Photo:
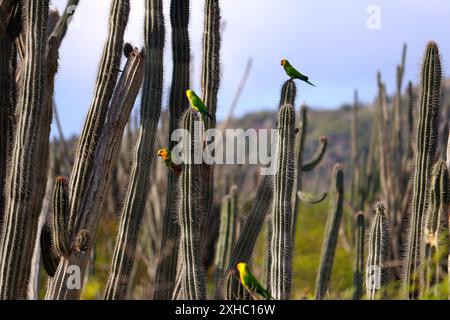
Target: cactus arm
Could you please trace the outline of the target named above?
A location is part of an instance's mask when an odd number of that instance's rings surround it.
[[[298,191],[297,194],[298,198],[303,202],[307,203],[308,204],[316,204],[322,202],[327,196],[327,192],[324,192],[317,195],[301,191]]]
[[[169,101],[169,148],[171,151],[175,143],[170,140],[170,136],[173,131],[177,129],[184,111],[188,107],[189,103],[185,94],[186,90],[189,89],[190,77],[190,45],[188,28],[189,20],[189,12],[190,0],[171,0],[170,19],[172,30],[172,41],[173,73]],[[157,265],[155,278],[154,299],[165,300],[171,299],[174,287],[177,264],[177,243],[179,235],[179,231],[178,226],[175,222],[177,214],[176,209],[177,198],[175,193],[178,179],[176,174],[171,170],[169,170],[165,212],[163,217],[162,238],[159,254],[160,258]]]
[[[93,168],[90,175],[87,179],[87,189],[80,208],[80,216],[78,228],[76,233],[72,233],[72,236],[78,235],[85,228],[90,239],[94,239],[96,229],[98,225],[103,206],[103,199],[105,199],[113,169],[116,163],[120,149],[120,144],[125,126],[128,120],[133,106],[141,85],[144,71],[144,57],[136,50],[130,55],[115,90],[108,113],[107,121],[100,137]],[[89,247],[83,252],[73,251],[69,257],[61,262],[55,275],[52,280],[52,284],[47,290],[46,299],[74,299],[79,298],[80,290],[76,289],[70,289],[65,286],[68,274],[66,269],[71,265],[79,265],[82,275],[90,256],[91,241],[88,241]]]
[[[67,231],[68,219],[68,190],[67,181],[63,176],[57,177],[53,194],[53,203],[51,220],[52,224],[52,233],[53,247],[56,253],[60,256],[66,256],[70,253],[69,236]]]
[[[188,300],[202,300],[206,298],[206,290],[204,273],[201,256],[200,229],[200,222],[203,216],[202,203],[199,198],[201,190],[202,169],[201,165],[194,163],[195,155],[202,146],[200,140],[195,140],[199,136],[193,131],[197,130],[198,116],[191,108],[185,114],[183,121],[183,128],[191,133],[188,136],[186,132],[183,138],[185,149],[189,149],[184,159],[185,161],[179,182],[179,186],[180,194],[178,208],[178,220],[180,227],[181,248],[182,268],[183,273],[182,280],[183,297]],[[185,162],[189,159],[189,163]]]
[[[118,76],[123,45],[123,38],[128,19],[130,7],[130,0],[113,0],[110,12],[110,16],[108,32],[108,37],[101,58],[97,76],[96,83],[92,100],[77,146],[74,163],[70,178],[70,209],[69,232],[76,231],[79,218],[79,212],[82,198],[85,192],[88,178],[93,166],[94,156],[105,121],[108,108]]]
[[[292,209],[291,204],[293,187],[295,175],[295,111],[292,105],[285,105],[280,109],[278,121],[279,126],[276,156],[276,171],[274,179],[274,199],[272,215],[273,219],[273,230],[271,242],[271,248],[270,291],[275,300],[289,300],[291,292],[291,283],[292,271],[291,267],[292,249],[293,248],[291,235],[292,217]]]
[[[217,96],[220,83],[220,52],[221,40],[220,27],[221,21],[219,0],[206,0],[204,7],[204,18],[203,49],[201,77],[202,100],[207,107],[210,117],[203,116],[205,123],[205,129],[216,128]],[[204,219],[201,223],[204,230],[208,224],[211,218],[211,214],[213,202],[214,182],[214,165],[203,164],[203,170],[204,180],[202,194],[204,194],[204,205],[206,212]],[[202,243],[208,243],[206,236],[207,232],[202,232]],[[202,255],[208,249],[206,245],[202,249]],[[206,146],[214,142],[209,141],[205,141]]]
[[[425,263],[424,270],[424,275],[421,296],[426,299],[432,297],[439,298],[441,294],[439,290],[440,272],[443,253],[446,247],[441,241],[445,238],[446,230],[448,223],[449,177],[445,162],[439,160],[434,167],[430,189],[428,210],[424,216],[424,236],[425,246],[422,259]]]
[[[328,142],[328,140],[326,136],[320,137],[320,141],[318,146],[312,158],[306,161],[302,164],[302,171],[305,172],[312,171],[322,160],[326,153]]]
[[[25,35],[28,39],[25,49],[26,53],[23,68],[22,97],[19,102],[19,107],[21,114],[13,144],[14,146],[10,159],[11,169],[8,173],[5,197],[5,212],[3,229],[0,242],[0,299],[25,298],[27,288],[35,237],[37,232],[38,214],[32,206],[32,194],[37,187],[36,180],[40,173],[35,166],[40,142],[37,138],[44,129],[41,122],[41,117],[44,110],[45,62],[46,24],[48,16],[48,1],[29,1],[23,6],[26,28]]]
[[[359,212],[356,217],[356,239],[355,252],[353,286],[353,300],[360,300],[362,296],[363,290],[364,266],[364,250],[365,242],[364,244],[365,232],[365,218],[363,212]]]
[[[44,224],[41,231],[40,242],[41,253],[44,269],[48,276],[53,277],[55,273],[59,263],[60,257],[54,253],[52,242],[53,243],[51,232],[51,229],[48,224]]]
[[[105,299],[124,299],[130,279],[130,274],[134,261],[137,239],[150,187],[150,168],[155,153],[154,147],[156,132],[160,114],[162,98],[164,36],[165,36],[162,0],[152,0],[146,2],[146,25],[145,29],[146,51],[145,73],[143,95],[141,107],[141,125],[135,151],[135,158],[132,169],[124,206],[122,211],[118,234],[114,251],[112,264],[105,295]]]
[[[316,299],[320,300],[324,299],[329,287],[335,252],[338,236],[340,224],[342,218],[343,212],[344,186],[344,180],[342,168],[341,164],[336,164],[333,168],[330,206],[330,210],[326,226],[324,242],[323,243],[321,257],[319,270],[316,282]]]
[[[8,38],[6,13],[0,12],[0,38],[2,39],[0,42],[0,225],[2,224],[4,209],[4,188],[7,171],[7,162],[10,145],[9,140],[10,133],[12,130],[10,119],[12,114],[13,105],[12,94],[12,82],[13,80],[11,60],[12,52],[12,41]]]
[[[368,249],[368,254],[366,270],[366,286],[367,296],[369,300],[379,299],[383,297],[379,293],[388,282],[390,275],[387,264],[390,258],[390,251],[391,239],[390,228],[384,206],[382,203],[378,202],[375,206],[375,216],[371,224],[369,232]]]
[[[266,216],[272,203],[273,195],[273,180],[271,175],[264,175],[259,184],[254,202],[252,206],[230,256],[230,259],[226,273],[225,286],[225,299],[234,299],[237,297],[243,298],[249,296],[244,294],[246,291],[242,286],[238,278],[234,276],[229,276],[236,268],[236,263],[243,261],[249,261]],[[216,297],[219,298],[221,294],[217,294]]]
[[[216,248],[215,263],[216,297],[219,297],[222,289],[222,279],[230,259],[232,250],[235,243],[237,225],[236,221],[237,217],[237,186],[233,186],[231,189],[230,194],[226,196],[222,199],[222,204],[220,220],[219,235]]]
[[[300,109],[300,122],[298,136],[297,166],[296,181],[296,195],[300,191],[302,187],[302,178],[303,156],[305,146],[306,134],[308,122],[307,107],[303,104]],[[295,239],[297,224],[298,214],[300,206],[300,199],[296,196],[295,195],[294,204],[293,219],[291,229],[292,239]]]
[[[430,42],[427,47],[422,68],[421,91],[418,106],[418,124],[416,137],[416,147],[414,180],[410,217],[410,224],[407,241],[407,252],[404,263],[405,267],[403,281],[405,299],[414,299],[418,297],[420,280],[423,275],[423,270],[421,270],[421,250],[423,250],[423,232],[422,219],[427,210],[429,187],[431,180],[432,166],[436,150],[438,133],[438,121],[441,83],[441,67],[438,47],[434,42]]]

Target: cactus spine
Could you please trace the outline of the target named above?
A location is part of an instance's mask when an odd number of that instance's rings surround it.
[[[222,199],[219,233],[219,237],[217,243],[215,259],[216,285],[217,285],[216,292],[217,293],[221,291],[221,280],[229,262],[231,254],[236,238],[236,229],[237,225],[236,221],[237,217],[237,186],[233,186],[230,190],[230,194],[226,196]]]
[[[285,105],[279,110],[276,157],[276,171],[274,179],[274,199],[272,215],[273,220],[272,225],[271,253],[270,284],[272,296],[276,299],[281,300],[289,300],[291,292],[291,282],[292,272],[291,268],[292,244],[291,230],[292,222],[292,208],[291,203],[295,173],[295,109],[290,105]]]
[[[168,145],[170,150],[174,147],[174,142],[170,141],[170,136],[173,131],[177,129],[184,111],[189,104],[185,92],[189,88],[190,78],[190,51],[188,27],[189,21],[189,0],[171,0],[170,19],[172,30],[172,41],[173,71],[169,104],[169,138]],[[160,258],[156,270],[154,295],[154,299],[160,299],[164,300],[171,299],[174,287],[177,264],[177,243],[179,235],[178,225],[174,222],[177,215],[175,203],[177,203],[176,195],[177,177],[172,170],[169,170],[166,203],[166,208],[164,213],[163,222],[162,240],[159,254]]]
[[[356,217],[356,242],[355,249],[354,272],[354,277],[353,284],[354,282],[353,300],[360,300],[362,296],[363,290],[364,266],[364,251],[365,225],[365,218],[363,212],[359,212]]]
[[[430,42],[427,46],[422,68],[421,91],[418,106],[418,122],[416,144],[415,166],[413,192],[409,230],[407,242],[407,253],[404,264],[405,269],[403,281],[404,289],[404,297],[407,299],[415,299],[419,293],[419,287],[420,280],[423,275],[421,269],[421,254],[423,239],[423,230],[422,219],[427,210],[432,167],[437,145],[438,129],[438,121],[441,81],[441,67],[438,47],[434,42]]]
[[[178,208],[181,241],[180,242],[182,273],[182,289],[184,299],[191,300],[202,300],[206,298],[206,291],[204,273],[201,256],[200,229],[200,222],[204,212],[201,206],[201,189],[202,169],[201,165],[195,163],[195,153],[201,152],[202,146],[200,140],[195,140],[199,136],[197,131],[200,121],[198,116],[193,109],[189,109],[185,114],[183,121],[183,128],[191,134],[184,133],[183,139],[185,152],[183,169],[179,181],[179,186],[180,194]]]
[[[67,231],[68,223],[68,189],[66,177],[57,177],[54,191],[53,195],[52,222],[53,246],[56,252],[60,256],[66,256],[70,253],[69,236]]]
[[[432,292],[434,297],[439,297],[438,285],[441,275],[441,263],[444,251],[446,247],[442,242],[445,237],[448,223],[449,177],[445,162],[439,161],[434,165],[432,179],[430,187],[429,202],[428,210],[424,216],[424,238],[425,246],[422,261],[425,261],[424,272],[424,284],[422,284],[422,296],[426,299]],[[433,285],[434,290],[430,289]]]
[[[257,238],[260,233],[262,227],[266,216],[272,203],[273,195],[273,177],[269,175],[264,175],[259,184],[254,202],[244,224],[231,254],[230,259],[226,273],[227,276],[225,286],[225,298],[231,300],[238,298],[244,298],[243,293],[246,291],[241,284],[238,276],[229,276],[233,271],[236,272],[236,264],[241,261],[247,262],[250,260]]]
[[[155,154],[154,147],[156,132],[161,110],[163,78],[163,54],[165,30],[164,31],[163,5],[161,0],[146,1],[145,36],[145,73],[143,91],[143,97],[141,101],[141,125],[135,151],[135,158],[132,169],[125,203],[121,215],[121,219],[109,277],[105,295],[106,299],[121,299],[125,298],[135,255],[136,244],[150,186],[150,170],[152,161]]]
[[[5,210],[3,230],[0,242],[0,299],[25,299],[29,274],[37,229],[39,211],[32,206],[34,201],[33,192],[40,187],[38,179],[41,174],[36,166],[36,155],[40,155],[40,149],[42,142],[38,139],[46,129],[42,116],[45,111],[45,48],[47,37],[46,33],[48,13],[48,0],[32,1],[22,4],[25,27],[23,33],[26,38],[25,55],[22,69],[21,98],[18,106],[21,113],[14,140],[12,152],[10,158],[10,169],[7,175],[7,184],[5,192]]]
[[[330,210],[326,225],[324,243],[323,241],[322,250],[319,271],[316,282],[316,290],[315,294],[317,300],[323,300],[329,288],[330,281],[334,258],[340,224],[342,218],[343,212],[344,188],[344,178],[341,164],[337,164],[333,167],[330,197]]]
[[[386,214],[384,205],[379,201],[375,206],[375,216],[370,226],[368,246],[368,254],[366,270],[366,286],[368,299],[373,300],[381,297],[376,294],[386,285],[389,280],[389,270],[387,263],[390,258],[390,243],[391,239],[390,234],[390,229]]]

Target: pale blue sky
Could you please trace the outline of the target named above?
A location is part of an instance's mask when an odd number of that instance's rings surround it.
[[[221,56],[222,73],[218,114],[219,120],[225,116],[248,58],[253,57],[254,67],[235,115],[263,109],[274,109],[279,99],[280,88],[286,77],[281,68],[280,61],[283,57],[288,59],[312,80],[319,87],[313,88],[299,83],[298,101],[306,101],[310,106],[320,108],[334,108],[352,100],[353,90],[357,88],[363,101],[371,101],[376,94],[375,73],[380,69],[391,93],[394,86],[396,66],[399,62],[403,42],[408,44],[406,79],[417,82],[421,58],[427,41],[434,40],[439,44],[444,66],[450,58],[450,1],[438,0],[337,0],[221,0],[222,17],[226,24],[223,36]],[[106,35],[107,17],[111,0],[81,0],[73,24],[62,45],[60,55],[60,68],[57,76],[55,94],[65,134],[70,135],[80,132],[91,99],[99,58]],[[200,91],[201,45],[203,22],[203,0],[191,0],[191,12],[190,31],[192,50],[195,59],[194,68],[193,89]],[[131,0],[132,10],[125,40],[139,47],[143,40],[143,0]],[[169,7],[169,0],[164,0],[167,32],[164,109],[166,107],[171,75]],[[367,28],[367,8],[371,5],[379,6],[381,14],[381,30],[371,30]],[[52,4],[62,11],[65,6],[66,0],[53,0]],[[450,76],[449,70],[444,69],[444,75]]]

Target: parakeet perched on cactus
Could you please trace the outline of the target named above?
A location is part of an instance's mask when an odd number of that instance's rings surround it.
[[[213,119],[207,108],[203,102],[196,94],[193,90],[186,90],[186,95],[189,101],[192,108],[199,112],[202,116],[204,123],[206,119],[205,117],[210,117],[208,118]]]
[[[251,272],[246,262],[241,262],[237,264],[237,268],[239,272],[240,278],[240,280],[242,284],[252,295],[256,293],[268,300],[273,299],[269,291],[264,288]]]
[[[281,60],[281,65],[282,65],[287,75],[292,79],[298,79],[303,81],[311,85],[312,86],[317,87],[312,83],[310,82],[308,76],[304,75],[293,67],[289,62],[288,60],[284,59]]]
[[[164,161],[167,167],[172,170],[178,175],[180,174],[182,169],[181,166],[177,165],[178,164],[173,163],[171,153],[170,151],[164,148],[158,151],[157,156],[162,158]]]

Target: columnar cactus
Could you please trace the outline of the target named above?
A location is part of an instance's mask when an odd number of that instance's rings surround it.
[[[169,138],[168,145],[170,150],[174,147],[174,142],[170,141],[170,136],[175,129],[177,129],[184,111],[189,104],[185,92],[189,89],[190,79],[190,45],[188,29],[190,0],[171,0],[170,17],[172,36],[173,73],[169,101]],[[175,203],[177,203],[176,197],[177,175],[171,170],[169,170],[166,202],[166,206],[163,219],[163,224],[162,239],[155,279],[154,299],[160,299],[164,300],[171,299],[174,286],[177,264],[177,243],[179,235],[178,225],[174,222],[177,215]]]
[[[290,105],[285,105],[279,110],[278,125],[277,142],[274,183],[274,199],[272,215],[272,235],[271,244],[270,291],[275,299],[284,300],[289,300],[291,293],[291,279],[292,275],[291,264],[292,248],[293,248],[291,232],[292,220],[292,207],[291,203],[295,174],[295,109]]]
[[[368,255],[366,269],[366,290],[368,299],[373,300],[381,297],[377,293],[388,283],[390,274],[387,264],[390,259],[391,252],[390,247],[390,226],[385,211],[384,205],[380,202],[375,204],[375,214],[370,227],[368,245]]]
[[[216,293],[221,292],[222,291],[221,284],[223,275],[229,263],[232,250],[236,240],[237,218],[237,186],[233,186],[230,190],[230,194],[226,196],[222,199],[219,233],[219,237],[217,242],[215,260],[215,267]]]
[[[266,216],[272,203],[273,195],[273,177],[269,175],[264,175],[259,184],[253,205],[249,212],[235,245],[231,253],[230,259],[226,273],[227,276],[225,286],[225,299],[237,299],[237,297],[244,298],[243,292],[245,291],[240,282],[237,276],[228,276],[229,274],[237,271],[236,266],[238,262],[248,262],[250,259],[257,239],[260,233]],[[215,296],[219,298],[221,296]]]
[[[422,223],[423,216],[426,212],[428,207],[429,187],[431,180],[432,167],[437,145],[438,131],[438,122],[441,81],[441,67],[438,47],[435,42],[430,42],[427,46],[422,68],[421,90],[417,113],[418,121],[416,145],[415,166],[413,192],[410,217],[410,224],[407,241],[407,251],[404,264],[405,267],[403,280],[404,290],[404,297],[408,299],[416,299],[419,293],[418,288],[423,271],[421,269],[421,251],[423,240],[423,235],[424,227]]]
[[[351,202],[352,206],[359,206],[358,200],[359,190],[359,168],[358,145],[358,113],[359,105],[358,96],[358,92],[359,91],[355,90],[354,95],[354,102],[352,110],[351,133],[351,168],[352,172],[351,185]],[[361,207],[356,209],[362,209]]]
[[[424,282],[421,286],[422,290],[422,296],[427,298],[432,292],[434,297],[439,297],[438,284],[441,277],[441,266],[442,258],[445,254],[446,244],[441,242],[447,236],[448,218],[449,190],[449,177],[445,162],[439,161],[434,166],[429,196],[428,209],[424,218],[424,248],[422,261],[425,261],[424,272]],[[430,290],[433,285],[434,290]]]
[[[341,164],[337,164],[333,167],[330,197],[330,210],[325,229],[325,236],[322,247],[321,257],[319,270],[316,281],[316,288],[315,295],[317,300],[324,299],[329,287],[335,252],[338,237],[339,229],[343,213],[344,187],[344,178]]]
[[[207,107],[211,118],[205,117],[205,129],[214,128],[216,124],[217,98],[220,82],[220,56],[221,38],[220,29],[221,21],[219,0],[205,0],[204,15],[203,50],[201,77],[202,100]],[[204,205],[207,214],[202,222],[203,229],[207,224],[211,214],[213,198],[214,172],[214,166],[205,164],[203,167],[204,182],[203,183]],[[212,143],[206,140],[206,144]],[[206,233],[204,231],[202,238]]]
[[[105,296],[108,299],[121,299],[125,298],[135,255],[136,245],[150,185],[150,170],[152,161],[156,153],[154,149],[155,137],[161,109],[163,78],[163,53],[165,36],[162,0],[152,0],[146,2],[145,33],[145,72],[143,90],[143,96],[141,102],[141,124],[135,150],[135,155],[126,197],[122,211],[118,234]]]
[[[42,123],[42,115],[45,111],[45,46],[47,42],[47,36],[48,0],[32,1],[22,7],[25,27],[23,33],[26,37],[25,55],[22,70],[21,97],[18,102],[18,108],[21,112],[10,158],[10,169],[7,176],[7,185],[5,191],[5,211],[3,229],[0,241],[1,252],[0,257],[0,299],[22,299],[26,297],[26,293],[31,262],[37,230],[39,212],[33,206],[33,192],[40,187],[38,179],[41,173],[36,162],[42,160],[34,158],[40,154],[41,141],[37,137],[41,137],[41,132],[46,130],[45,123]]]
[[[76,232],[72,232],[71,236],[75,241],[75,246],[70,255],[61,259],[58,269],[47,287],[46,299],[75,299],[79,298],[81,288],[68,287],[66,283],[70,273],[67,269],[72,265],[80,267],[80,276],[83,277],[87,264],[91,257],[90,253],[104,203],[113,169],[116,165],[125,126],[128,121],[133,106],[141,85],[144,71],[144,56],[135,48],[132,52],[128,52],[128,59],[120,78],[117,84],[109,107],[107,119],[100,137],[97,149],[94,156],[93,168],[87,180],[86,190],[79,213],[79,227]]]
[[[183,120],[183,128],[186,130],[183,136],[184,162],[182,172],[179,181],[179,187],[180,193],[178,207],[178,219],[180,230],[181,245],[182,271],[182,287],[184,299],[191,300],[201,300],[206,298],[206,292],[204,272],[200,252],[201,252],[200,231],[200,222],[204,215],[201,198],[201,190],[202,168],[200,164],[195,164],[195,154],[202,151],[203,147],[200,140],[196,140],[199,136],[197,131],[200,121],[198,116],[193,109],[189,109],[185,114]]]
[[[10,133],[12,130],[12,125],[11,120],[13,116],[13,91],[12,93],[14,79],[12,71],[12,65],[11,60],[12,54],[13,40],[7,30],[8,20],[8,12],[3,12],[0,16],[0,36],[2,40],[0,43],[0,224],[2,224],[4,209],[4,186],[6,181],[7,163],[7,159],[10,147]]]
[[[356,231],[355,240],[356,238],[355,250],[353,282],[354,286],[353,296],[353,300],[360,300],[362,296],[363,290],[364,266],[364,251],[365,225],[365,218],[363,212],[359,212],[356,217]]]
[[[87,179],[92,169],[96,149],[106,118],[108,108],[119,73],[123,46],[123,37],[128,21],[130,6],[130,0],[113,0],[110,15],[108,37],[102,53],[92,100],[78,143],[73,167],[70,178],[70,210],[69,231],[72,233],[77,231],[81,218],[79,212],[81,204],[87,185]]]

